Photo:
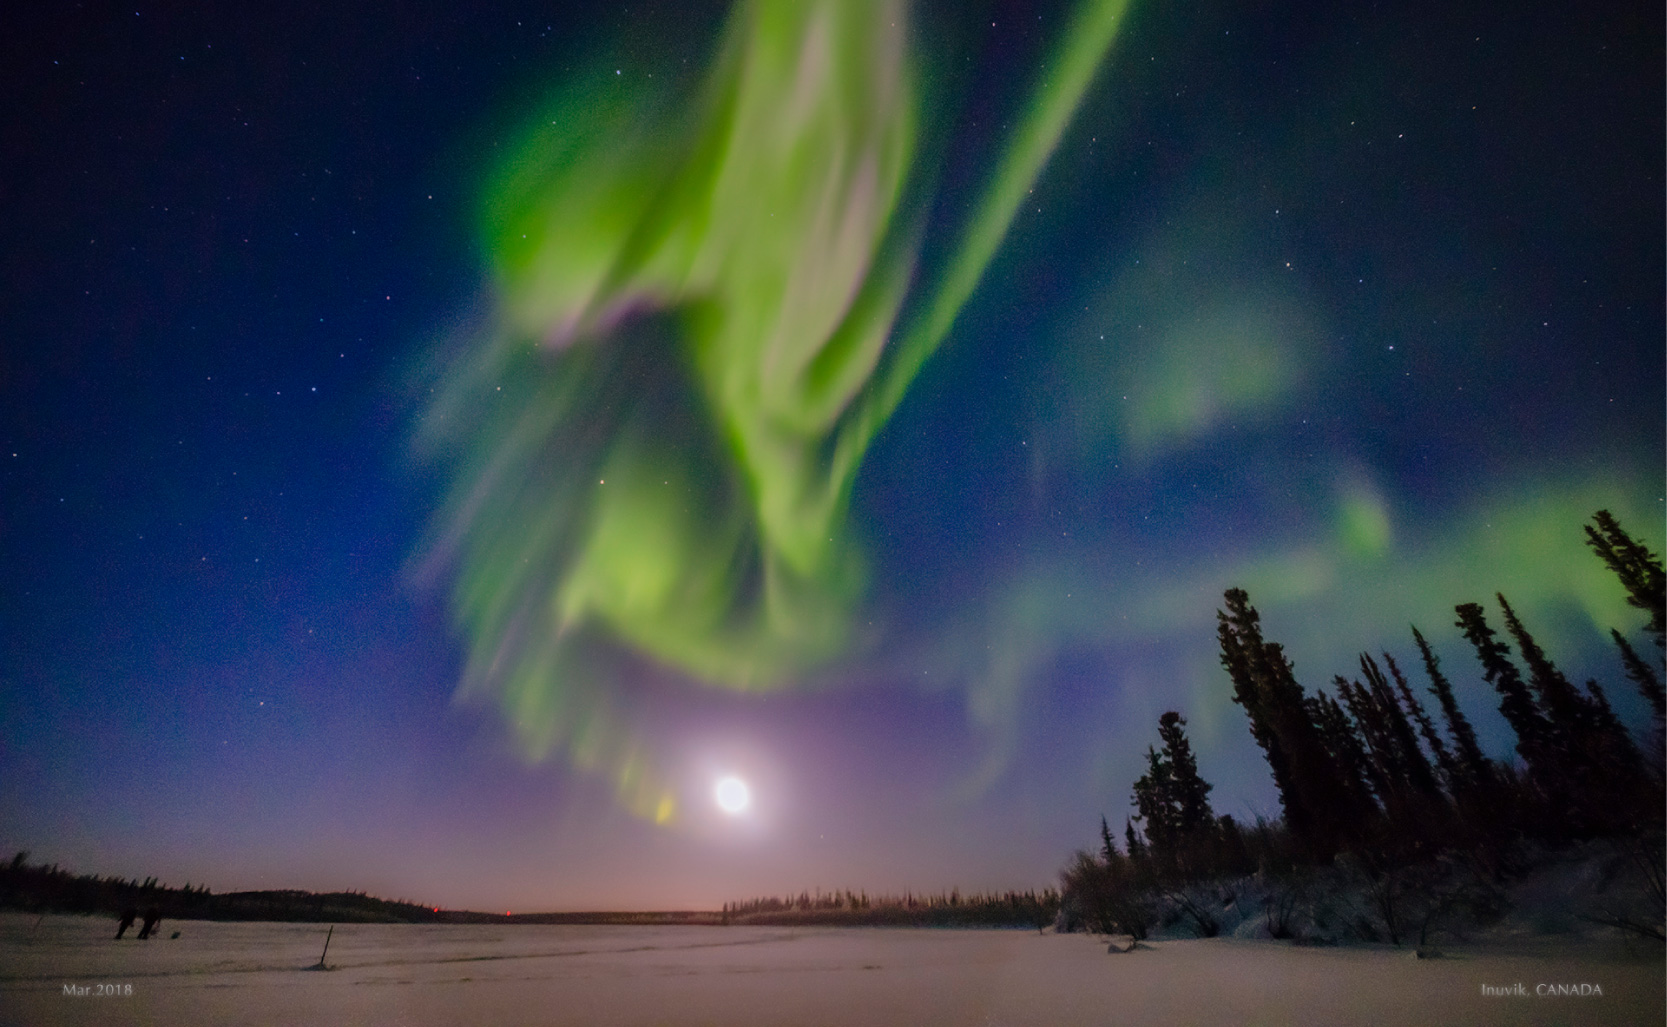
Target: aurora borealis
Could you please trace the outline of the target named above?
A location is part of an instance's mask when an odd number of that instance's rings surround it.
[[[1224,587],[1244,586],[1313,688],[1369,650],[1409,651],[1411,622],[1434,642],[1491,754],[1508,750],[1504,725],[1452,623],[1452,605],[1503,592],[1571,677],[1601,679],[1625,718],[1643,717],[1606,640],[1640,621],[1581,541],[1580,523],[1604,506],[1659,551],[1664,538],[1661,14],[1463,13],[1435,3],[1386,10],[1094,2],[952,5],[832,1],[575,8],[352,5],[307,12],[101,10],[45,14],[14,34],[0,167],[8,205],[0,309],[13,341],[1,354],[0,841],[77,869],[242,887],[352,888],[478,908],[689,907],[772,890],[1032,887],[1047,882],[1105,814],[1117,821],[1160,712],[1181,709],[1222,812],[1273,810],[1273,790],[1215,658],[1213,620]],[[731,773],[753,788],[747,817],[721,818],[707,797]]]
[[[781,688],[850,648],[849,614],[866,574],[846,524],[852,486],[867,449],[965,303],[1087,87],[1123,15],[1123,2],[1086,3],[1050,60],[1052,78],[1038,87],[951,251],[923,289],[915,286],[921,214],[899,208],[906,188],[931,200],[914,180],[936,177],[920,158],[908,7],[900,3],[738,4],[694,111],[666,111],[606,94],[608,83],[576,91],[512,158],[489,194],[486,216],[500,310],[437,404],[438,435],[475,433],[476,466],[466,472],[447,534],[462,553],[458,602],[471,637],[467,688],[500,690],[504,709],[535,757],[564,741],[575,763],[614,774],[628,806],[663,823],[677,814],[666,774],[608,701],[612,675],[582,655],[598,631],[706,683],[753,691]],[[693,391],[681,398],[642,388],[643,361],[674,365],[661,389]],[[609,359],[590,349],[641,349]],[[663,315],[630,331],[621,322]],[[910,320],[897,316],[912,291]]]

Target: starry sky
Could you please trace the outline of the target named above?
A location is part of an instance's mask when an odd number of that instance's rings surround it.
[[[1311,689],[1384,647],[1411,661],[1409,622],[1430,636],[1492,755],[1513,743],[1452,623],[1452,606],[1503,591],[1570,676],[1599,678],[1635,727],[1645,718],[1606,640],[1642,622],[1581,542],[1580,524],[1605,507],[1659,552],[1664,533],[1661,12],[1544,4],[1503,15],[1445,4],[853,3],[829,27],[723,4],[348,3],[314,6],[54,4],[0,19],[0,844],[77,870],[232,888],[346,889],[475,909],[697,908],[784,890],[1038,888],[1122,815],[1161,711],[1184,713],[1218,813],[1276,814],[1274,788],[1216,661],[1213,617],[1224,587],[1243,585]],[[723,774],[747,778],[754,805],[728,818],[709,799]]]

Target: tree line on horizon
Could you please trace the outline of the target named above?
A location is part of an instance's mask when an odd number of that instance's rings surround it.
[[[384,900],[360,891],[317,893],[295,889],[215,893],[206,886],[170,887],[149,876],[142,881],[113,875],[75,874],[57,864],[29,864],[27,852],[18,851],[10,861],[0,862],[0,908],[39,912],[115,915],[127,909],[156,911],[164,919],[256,921],[396,923],[476,922],[476,918],[503,919],[489,915],[446,910],[401,900]]]
[[[941,893],[869,896],[865,891],[804,892],[783,898],[767,897],[724,903],[721,923],[784,926],[933,926],[1032,927],[1040,929],[1054,922],[1060,907],[1060,893],[1053,889],[962,894],[958,887]]]
[[[1103,816],[1099,853],[1079,852],[1062,877],[1067,916],[1096,931],[1144,937],[1154,923],[1160,898],[1188,919],[1201,937],[1218,933],[1217,918],[1189,885],[1253,874],[1293,874],[1305,868],[1347,865],[1363,877],[1390,939],[1399,944],[1405,929],[1395,903],[1404,881],[1441,861],[1464,863],[1476,880],[1500,882],[1520,869],[1513,860],[1525,841],[1555,848],[1593,839],[1614,839],[1627,847],[1661,906],[1664,805],[1664,699],[1661,675],[1618,630],[1610,630],[1626,674],[1649,705],[1653,717],[1641,745],[1620,721],[1597,680],[1577,689],[1547,656],[1502,594],[1496,594],[1508,643],[1476,602],[1457,605],[1455,625],[1474,649],[1515,737],[1518,760],[1503,762],[1485,756],[1434,651],[1416,625],[1411,630],[1437,711],[1433,717],[1392,654],[1359,654],[1359,677],[1334,676],[1331,693],[1302,687],[1280,645],[1264,638],[1259,615],[1243,589],[1231,588],[1217,617],[1221,661],[1274,779],[1283,815],[1247,826],[1213,812],[1179,712],[1167,711],[1159,720],[1160,745],[1148,748],[1146,772],[1134,784],[1121,849]],[[1645,632],[1665,650],[1663,561],[1628,534],[1608,511],[1599,511],[1585,528],[1586,542],[1626,589],[1628,604],[1648,614]],[[1663,934],[1659,907],[1649,918],[1619,925],[1658,938]]]

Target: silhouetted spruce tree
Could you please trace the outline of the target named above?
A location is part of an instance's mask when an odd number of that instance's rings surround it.
[[[1469,603],[1456,606],[1457,625],[1476,650],[1484,669],[1484,677],[1501,696],[1500,711],[1517,735],[1517,750],[1536,777],[1552,775],[1557,772],[1548,743],[1549,728],[1515,665],[1508,660],[1509,647],[1497,640],[1494,631],[1487,625],[1483,609],[1479,604]]]
[[[1432,684],[1430,691],[1436,696],[1454,744],[1454,761],[1458,778],[1449,780],[1449,788],[1457,792],[1460,788],[1471,789],[1492,778],[1492,763],[1481,751],[1473,729],[1458,706],[1450,683],[1441,672],[1438,658],[1415,625],[1412,632]]]
[[[1150,856],[1157,870],[1173,878],[1186,881],[1201,870],[1216,821],[1207,798],[1212,786],[1199,777],[1194,755],[1184,731],[1185,719],[1173,710],[1160,717],[1159,733],[1163,743],[1162,751],[1148,747],[1148,772],[1134,783],[1132,798],[1145,829]]]
[[[1549,659],[1521,622],[1503,594],[1495,594],[1503,612],[1507,629],[1517,643],[1517,649],[1530,673],[1530,683],[1546,722],[1548,742],[1557,750],[1559,761],[1571,769],[1579,765],[1587,755],[1597,722],[1592,704],[1574,688]]]
[[[1258,614],[1241,588],[1225,591],[1225,611],[1218,611],[1218,633],[1222,663],[1234,685],[1234,701],[1245,708],[1253,736],[1268,758],[1291,834],[1312,861],[1327,862],[1343,847],[1359,841],[1353,830],[1359,820],[1338,770],[1311,715],[1311,708],[1280,645],[1262,639]]]
[[[1284,702],[1271,696],[1287,669],[1276,646],[1271,653],[1260,632],[1259,615],[1248,603],[1248,595],[1243,590],[1231,589],[1225,593],[1226,611],[1218,611],[1218,635],[1222,662],[1234,687],[1233,701],[1244,708],[1253,738],[1264,751],[1289,821],[1306,819],[1306,810],[1289,808],[1298,805],[1290,760],[1274,724],[1274,712],[1270,707]]]
[[[1663,685],[1653,670],[1636,652],[1619,631],[1612,629],[1611,634],[1621,652],[1627,675],[1650,704],[1653,712],[1652,721],[1642,750],[1647,754],[1646,767],[1657,791],[1667,782],[1667,711],[1664,707]]]
[[[1590,797],[1597,808],[1608,812],[1607,825],[1614,829],[1630,831],[1642,824],[1659,823],[1663,815],[1662,800],[1643,753],[1614,712],[1601,685],[1594,679],[1588,679],[1586,688],[1596,724],[1591,744],[1597,765],[1596,786],[1600,790]]]
[[[1552,733],[1551,737],[1578,810],[1573,822],[1587,832],[1606,833],[1630,829],[1644,801],[1644,765],[1638,749],[1610,707],[1600,685],[1589,681],[1585,695],[1573,687],[1544,653],[1502,596],[1498,596],[1507,624],[1529,669]]]
[[[1395,688],[1405,712],[1412,717],[1422,738],[1436,760],[1436,767],[1443,779],[1447,777],[1454,760],[1434,726],[1430,717],[1411,689],[1406,679],[1391,654],[1383,652],[1384,660],[1395,683]]]
[[[1363,654],[1360,663],[1370,684],[1336,678],[1336,686],[1354,717],[1365,758],[1366,775],[1382,807],[1382,817],[1375,823],[1370,842],[1358,851],[1368,864],[1382,867],[1417,858],[1439,840],[1446,820],[1445,799],[1434,781],[1434,777],[1375,661]],[[1421,782],[1420,769],[1428,782]]]
[[[1347,706],[1357,733],[1361,773],[1373,792],[1386,807],[1393,805],[1397,794],[1395,783],[1385,754],[1389,745],[1381,720],[1377,716],[1369,693],[1357,682],[1348,680],[1339,675],[1333,678],[1334,687]]]
[[[1396,776],[1410,794],[1425,799],[1441,799],[1441,791],[1434,772],[1422,750],[1406,713],[1375,660],[1364,652],[1360,658],[1362,671],[1370,688],[1374,704],[1379,711],[1390,740]]]
[[[1667,715],[1667,695],[1664,691],[1662,683],[1652,667],[1641,657],[1618,630],[1611,629],[1611,635],[1622,655],[1627,677],[1634,682],[1640,692],[1650,704],[1658,725]]]
[[[1659,648],[1667,645],[1667,575],[1660,556],[1652,553],[1628,534],[1607,510],[1600,510],[1594,516],[1595,525],[1584,526],[1588,544],[1620,580],[1628,594],[1628,603],[1650,615],[1647,629],[1654,637]]]
[[[1346,795],[1353,833],[1358,834],[1380,813],[1373,799],[1377,784],[1374,767],[1355,725],[1334,698],[1317,692],[1306,700],[1310,705],[1310,714],[1319,729],[1326,748],[1337,770],[1339,786]],[[1335,679],[1340,694],[1347,696],[1343,689],[1348,685],[1340,677]]]
[[[1360,664],[1366,672],[1367,683],[1336,677],[1334,683],[1352,715],[1367,758],[1368,777],[1386,808],[1402,803],[1415,792],[1409,758],[1405,750],[1405,732],[1398,731],[1399,709],[1383,686],[1381,673],[1374,662],[1363,656]]]
[[[1606,694],[1599,682],[1594,679],[1588,679],[1585,686],[1597,726],[1599,738],[1608,744],[1619,744],[1634,748],[1630,736],[1615,714],[1607,699]]]
[[[1125,839],[1128,858],[1131,862],[1143,867],[1148,861],[1147,846],[1138,833],[1131,818],[1126,818],[1125,829]]]
[[[1170,711],[1160,716],[1159,733],[1164,745],[1164,752],[1169,762],[1177,807],[1177,826],[1182,836],[1195,836],[1210,829],[1215,819],[1208,800],[1208,793],[1214,788],[1199,776],[1196,759],[1184,731],[1186,721],[1178,712]]]
[[[1140,824],[1145,835],[1149,858],[1168,871],[1176,849],[1177,830],[1172,803],[1173,784],[1171,770],[1166,759],[1153,748],[1148,748],[1148,772],[1139,777],[1133,785],[1132,802],[1137,811],[1131,819]]]

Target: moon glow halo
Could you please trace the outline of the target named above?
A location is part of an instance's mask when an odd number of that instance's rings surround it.
[[[738,815],[747,809],[751,802],[751,792],[747,783],[735,776],[726,776],[718,781],[714,790],[714,796],[719,808],[729,815]]]

